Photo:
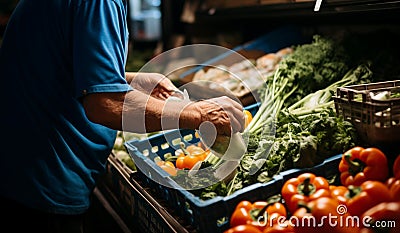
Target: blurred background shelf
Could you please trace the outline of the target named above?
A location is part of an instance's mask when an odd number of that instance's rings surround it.
[[[255,4],[247,6],[229,7],[206,7],[202,10],[197,11],[196,19],[199,21],[208,20],[246,19],[278,19],[281,21],[290,20],[294,18],[311,17],[314,19],[324,16],[331,16],[330,20],[334,22],[345,22],[349,19],[341,17],[347,15],[352,17],[352,21],[356,20],[362,22],[366,20],[372,21],[389,19],[394,19],[400,10],[400,1],[387,1],[365,0],[335,0],[337,1],[322,0],[322,1],[319,11],[314,11],[315,1],[302,0],[298,1],[284,0],[271,1],[267,0],[263,1],[261,0]],[[373,18],[378,14],[382,17],[377,18]],[[311,23],[317,23],[315,21]]]

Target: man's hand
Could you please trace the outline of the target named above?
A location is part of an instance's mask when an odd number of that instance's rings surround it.
[[[244,130],[245,120],[245,116],[243,112],[243,107],[237,102],[228,97],[224,96],[222,97],[218,97],[193,103],[193,106],[197,111],[200,115],[200,124],[207,122],[212,123],[215,127],[218,134],[229,135],[232,133],[241,132]]]
[[[165,100],[171,95],[172,95],[177,88],[168,78],[161,74],[157,73],[140,73],[126,72],[127,81],[131,83],[131,86],[135,89],[152,96],[156,98]]]

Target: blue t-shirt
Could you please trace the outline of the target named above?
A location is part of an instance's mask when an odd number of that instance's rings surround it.
[[[116,131],[89,121],[85,115],[81,100],[85,94],[100,92],[126,92],[132,90],[125,80],[124,74],[127,51],[128,34],[126,20],[127,13],[126,0],[20,0],[8,24],[0,49],[1,104],[2,111],[0,123],[2,135],[0,158],[0,196],[8,197],[36,209],[40,209],[51,213],[68,214],[82,214],[90,205],[89,196],[95,186],[96,180],[103,171],[116,137]]]

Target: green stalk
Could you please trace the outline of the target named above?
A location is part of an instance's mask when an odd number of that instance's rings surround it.
[[[228,189],[227,196],[231,195],[232,194],[232,190],[234,185],[235,180],[236,180],[239,173],[237,172],[234,176],[232,180],[229,182],[227,186],[229,187]]]
[[[253,117],[252,121],[250,123],[247,128],[250,129],[255,125],[258,120],[263,114],[269,106],[270,102],[273,99],[268,97],[270,97],[270,93],[269,93],[265,95],[265,99],[264,100],[261,104],[257,112]]]
[[[271,123],[274,120],[271,117],[264,120],[264,121],[257,125],[257,127],[252,130],[251,133],[252,134],[256,134],[256,135],[260,133],[264,126]]]
[[[310,100],[314,93],[310,93],[299,101],[298,101],[290,106],[288,109],[290,111],[294,110],[295,109],[304,105],[304,103],[308,102]]]
[[[327,108],[334,106],[334,101],[332,101],[332,96],[331,92],[336,90],[338,87],[353,84],[357,81],[352,74],[352,72],[348,72],[342,79],[335,82],[330,85],[324,89],[309,94],[303,98],[299,101],[288,107],[288,111],[292,114],[296,115],[301,118],[306,115],[318,113],[322,111]],[[308,107],[303,107],[309,104],[308,102],[313,100],[316,95],[319,95],[318,101],[314,101],[314,103],[309,103],[313,106],[312,108]]]
[[[273,94],[272,98],[267,99],[269,95],[265,97],[264,101],[261,105],[259,109],[248,126],[246,130],[246,131],[251,132],[253,132],[260,127],[260,125],[265,118],[266,117],[270,115],[275,109],[275,113],[278,113],[280,109],[276,109],[275,103],[276,104],[277,103],[281,105],[281,101],[287,98],[288,94],[282,97],[282,93],[283,94],[288,81],[287,79],[284,79],[281,84],[279,90],[278,88],[277,92],[272,91],[269,93]],[[297,88],[293,88],[289,93],[292,94],[295,90]],[[274,90],[275,86],[274,87],[275,83],[274,81],[272,90]]]
[[[257,131],[264,125],[265,125],[265,121],[270,118],[272,113],[277,111],[279,104],[280,106],[280,101],[278,100],[274,102],[271,107],[265,110],[258,118],[256,122],[256,124],[254,124],[250,127],[249,128],[248,132],[253,133]]]
[[[264,126],[270,123],[277,118],[281,110],[286,99],[292,95],[296,90],[298,87],[296,86],[288,93],[283,96],[279,95],[277,95],[277,99],[273,102],[272,107],[267,109],[263,113],[257,120],[257,124],[251,125],[253,126],[249,128],[248,132],[257,134],[258,133],[262,130],[263,126]],[[282,92],[284,90],[280,90],[282,94]]]
[[[320,112],[330,107],[333,107],[334,105],[334,101],[329,101],[329,102],[322,104],[319,105],[315,107],[310,109],[311,108],[300,108],[296,109],[289,113],[299,116],[306,115],[315,113]]]

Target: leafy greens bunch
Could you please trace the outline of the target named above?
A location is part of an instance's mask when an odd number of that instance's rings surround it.
[[[281,109],[297,102],[308,94],[324,88],[341,79],[348,69],[347,64],[348,58],[343,47],[336,43],[331,39],[323,37],[318,35],[314,35],[312,43],[299,45],[294,47],[294,51],[282,60],[273,75],[267,77],[264,87],[259,90],[262,103],[259,110],[246,130],[252,134],[258,134],[265,125],[271,124],[271,121],[278,116]]]
[[[298,101],[308,94],[324,88],[337,81],[340,80],[348,69],[347,64],[349,59],[343,47],[336,43],[331,39],[316,35],[314,35],[312,43],[300,45],[296,47],[294,52],[281,62],[277,73],[281,78],[292,79],[293,85],[296,90],[291,97],[291,98],[286,101],[286,105],[289,106]]]

